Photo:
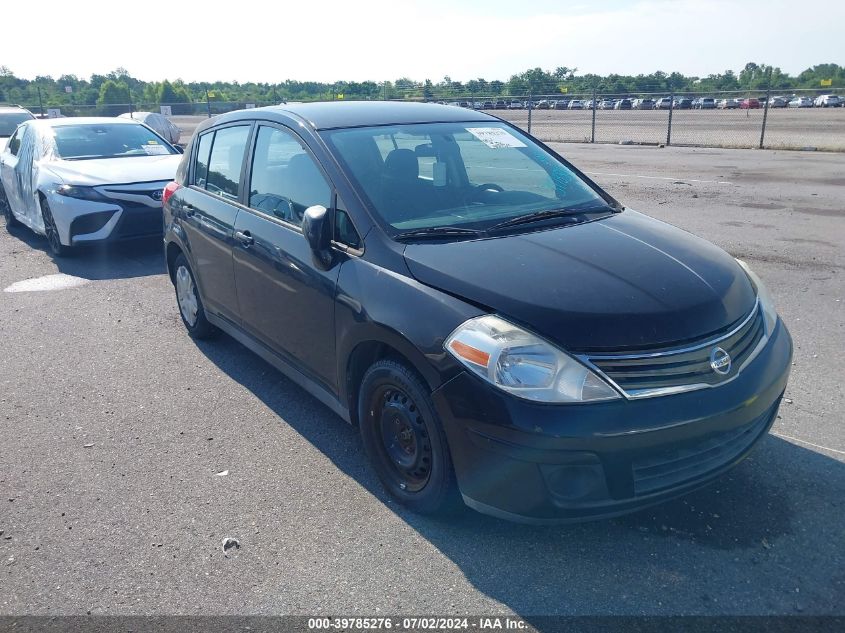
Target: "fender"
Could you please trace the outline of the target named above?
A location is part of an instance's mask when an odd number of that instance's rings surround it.
[[[406,358],[422,376],[432,390],[461,371],[462,367],[442,348],[445,338],[459,325],[468,319],[484,314],[479,308],[421,283],[412,278],[358,258],[353,258],[343,263],[338,279],[335,306],[335,316],[339,385],[338,393],[340,401],[349,407],[351,385],[346,385],[350,363],[357,348],[363,344],[377,343],[388,346]],[[385,300],[373,301],[372,297],[381,295]]]

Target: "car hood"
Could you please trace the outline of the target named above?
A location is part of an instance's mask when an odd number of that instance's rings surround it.
[[[70,160],[55,160],[41,166],[48,169],[65,184],[72,184],[92,186],[121,183],[148,182],[173,180],[182,155],[162,155],[160,156],[139,156],[69,161]]]
[[[425,243],[408,244],[404,254],[411,274],[421,282],[487,308],[526,327],[571,351],[629,350],[676,344],[715,333],[747,316],[756,301],[755,292],[743,270],[732,257],[714,245],[677,228],[635,212],[628,210],[605,219],[578,225],[490,239],[433,244]]]
[[[6,150],[5,149],[8,143],[10,137],[0,137],[0,153],[1,153]]]

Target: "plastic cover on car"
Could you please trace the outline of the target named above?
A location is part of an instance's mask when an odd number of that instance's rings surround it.
[[[182,131],[164,115],[158,113],[139,111],[141,112],[123,113],[118,118],[131,118],[148,126],[170,143],[178,143]]]

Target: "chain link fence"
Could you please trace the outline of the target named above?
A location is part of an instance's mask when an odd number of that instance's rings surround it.
[[[845,95],[837,106],[834,99],[825,100],[818,90],[797,91],[790,90],[783,93],[767,92],[720,92],[707,94],[673,93],[608,94],[604,93],[481,96],[475,95],[432,97],[428,101],[482,110],[513,123],[543,141],[695,146],[737,148],[810,149],[845,152]],[[28,109],[43,116],[115,116],[127,112],[149,111],[160,112],[162,107],[184,129],[183,140],[187,141],[200,119],[239,109],[275,105],[268,102],[226,102],[209,100],[200,102],[167,104],[149,103],[62,106],[57,109],[34,105]]]

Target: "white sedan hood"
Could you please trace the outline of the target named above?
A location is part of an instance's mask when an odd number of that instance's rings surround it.
[[[142,156],[81,160],[55,160],[41,163],[40,167],[50,172],[60,180],[60,184],[69,184],[89,186],[171,180],[175,177],[177,168],[182,156],[177,155]]]

